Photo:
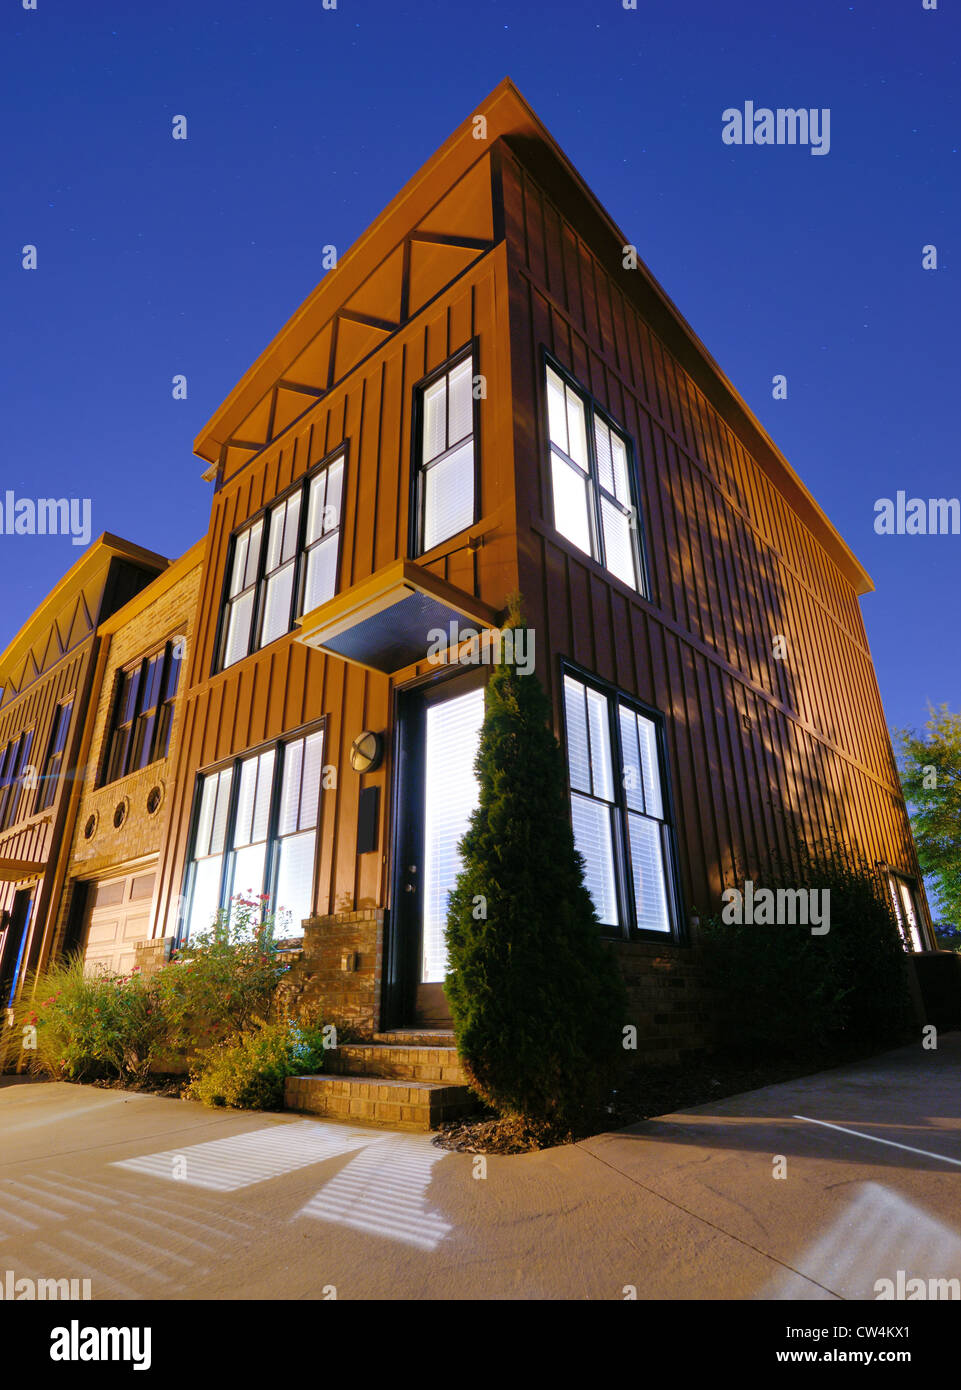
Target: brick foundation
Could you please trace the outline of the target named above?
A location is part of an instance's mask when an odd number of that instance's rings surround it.
[[[649,1063],[668,1065],[677,1064],[693,1054],[714,1048],[715,1038],[697,950],[650,942],[616,942],[612,945],[627,987],[629,1006],[628,1020],[638,1028],[636,1059]]]
[[[385,915],[382,909],[369,908],[356,911],[313,917],[306,922],[302,950],[285,953],[291,968],[281,987],[281,996],[293,1011],[316,1011],[322,1022],[348,1026],[362,1036],[370,1037],[380,1028],[384,922]]]

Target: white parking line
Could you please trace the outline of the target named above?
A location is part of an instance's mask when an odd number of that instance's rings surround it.
[[[820,1125],[857,1137],[927,1157],[961,1167],[961,1160],[902,1144],[841,1126],[802,1115],[794,1115],[793,1118]]]

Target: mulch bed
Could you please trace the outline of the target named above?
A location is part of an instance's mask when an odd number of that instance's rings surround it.
[[[822,1058],[791,1062],[741,1061],[715,1056],[698,1056],[678,1066],[648,1067],[637,1064],[614,1092],[608,1105],[582,1132],[560,1134],[514,1117],[499,1118],[488,1109],[476,1116],[443,1124],[433,1138],[434,1145],[458,1152],[509,1155],[531,1152],[637,1124],[648,1119],[793,1079],[842,1063],[839,1059],[827,1062]]]

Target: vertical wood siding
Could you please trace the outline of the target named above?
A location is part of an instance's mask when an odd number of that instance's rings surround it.
[[[538,670],[549,683],[557,682],[559,654],[570,658],[660,710],[665,717],[687,907],[716,910],[721,889],[787,854],[796,830],[809,839],[834,831],[873,863],[881,859],[916,875],[917,866],[856,591],[769,477],[638,313],[622,283],[607,271],[515,157],[505,156],[503,185],[510,274],[515,448],[530,465],[518,478],[518,512],[530,531],[520,538],[521,585],[539,645]],[[637,597],[554,531],[541,377],[544,348],[553,353],[635,442],[652,601]],[[774,658],[775,636],[787,638],[787,659]]]

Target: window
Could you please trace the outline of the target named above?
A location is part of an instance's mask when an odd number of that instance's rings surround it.
[[[670,933],[677,918],[671,827],[665,807],[664,775],[656,723],[632,702],[566,673],[563,679],[572,822],[576,846],[585,860],[585,880],[602,926],[614,934]]]
[[[167,756],[183,652],[180,639],[166,643],[161,650],[120,671],[106,745],[101,785],[114,781]]]
[[[323,730],[237,760],[228,767],[202,776],[187,887],[188,902],[187,935],[210,928],[219,908],[227,907],[235,895],[267,895],[267,910],[277,912],[279,933],[287,935],[301,935],[301,922],[313,911],[313,882],[323,765]]]
[[[228,574],[221,633],[219,669],[226,668],[291,631],[297,617],[328,601],[336,593],[341,521],[341,505],[345,456],[342,450],[234,536]]]
[[[919,915],[913,888],[909,881],[895,874],[888,874],[888,884],[895,916],[904,949],[909,952],[919,952],[925,949]]]
[[[0,764],[0,830],[4,830],[15,823],[19,812],[21,796],[33,738],[33,729],[23,732],[8,744]]]
[[[631,450],[627,439],[601,415],[594,405],[548,364],[546,370],[548,419],[554,523],[559,532],[630,587],[646,595],[638,527]]]
[[[415,403],[415,471],[412,503],[413,533],[411,540],[412,554],[420,555],[472,525],[476,518],[473,374],[474,361],[471,349],[418,388]]]
[[[73,704],[72,700],[58,706],[55,716],[40,785],[37,807],[38,812],[47,809],[53,804],[59,778],[61,774],[63,761],[71,719]]]

